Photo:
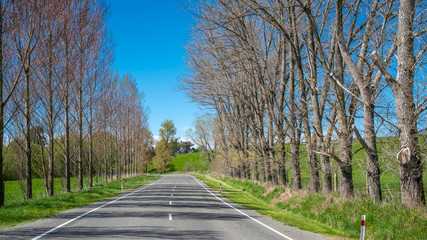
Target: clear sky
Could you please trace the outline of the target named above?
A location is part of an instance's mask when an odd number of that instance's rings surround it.
[[[191,127],[198,110],[197,106],[185,97],[185,93],[177,91],[178,78],[186,73],[183,60],[185,53],[184,46],[188,40],[192,24],[192,16],[181,7],[184,1],[172,0],[109,0],[111,4],[111,14],[109,22],[109,26],[113,33],[116,46],[115,51],[115,64],[120,74],[128,72],[136,79],[139,90],[144,93],[146,104],[150,108],[149,119],[149,125],[153,136],[157,136],[162,121],[168,119],[173,120],[177,131],[177,137],[185,137],[185,132],[187,128]]]

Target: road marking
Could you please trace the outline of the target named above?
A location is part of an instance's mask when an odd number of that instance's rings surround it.
[[[173,197],[173,194],[171,194],[171,197]]]
[[[193,176],[191,177],[197,182],[207,191],[213,196],[222,202],[238,212],[252,220],[267,228],[272,231],[285,238],[289,240],[294,240],[269,226],[255,219],[243,212],[236,208],[230,204],[226,202],[217,196],[208,189],[197,179]]]
[[[111,204],[128,196],[136,192],[143,190],[148,187],[157,183],[163,180],[165,177],[163,176],[162,178],[152,183],[139,188],[123,196],[117,198],[113,200],[98,207],[93,209],[74,218],[49,230],[41,234],[36,237],[32,238],[32,240],[36,240],[41,238],[58,229],[87,215],[92,212]]]
[[[176,182],[174,188],[176,187],[179,181],[179,177],[178,177]]]
[[[175,189],[172,190],[175,191]]]
[[[170,200],[169,205],[172,205],[172,201],[171,202]]]
[[[172,214],[169,214],[169,220],[172,220]]]

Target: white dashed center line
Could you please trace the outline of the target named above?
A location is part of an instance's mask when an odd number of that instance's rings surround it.
[[[169,220],[172,220],[172,214],[169,214]]]

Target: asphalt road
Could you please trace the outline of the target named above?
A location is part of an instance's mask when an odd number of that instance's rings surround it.
[[[31,223],[0,231],[0,239],[141,239],[239,239],[289,239],[313,240],[326,238],[319,235],[288,226],[252,211],[231,203],[193,177],[186,175],[169,175],[148,185],[122,195],[120,197],[68,211],[43,220],[39,220]]]

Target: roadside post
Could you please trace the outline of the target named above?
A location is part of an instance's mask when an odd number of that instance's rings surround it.
[[[361,224],[361,231],[360,240],[364,240],[365,230],[365,215],[362,215]]]
[[[123,192],[123,179],[121,182],[121,192]]]
[[[222,192],[221,189],[221,187],[222,183],[220,181],[220,190],[219,188],[220,192]]]

